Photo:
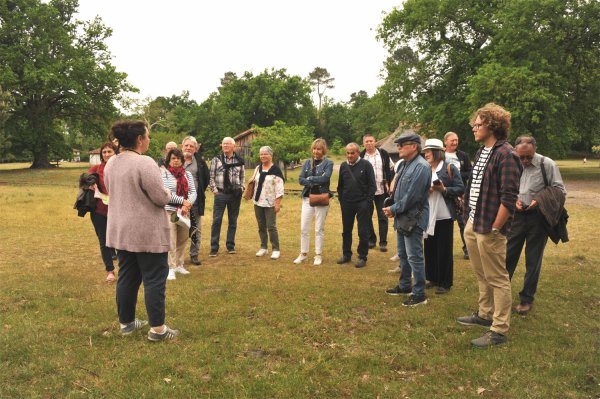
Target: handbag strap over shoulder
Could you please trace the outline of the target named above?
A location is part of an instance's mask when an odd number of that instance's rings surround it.
[[[542,175],[544,182],[546,188],[547,186],[548,188],[549,184],[545,168],[544,161],[545,157],[542,156],[541,163],[541,167]]]

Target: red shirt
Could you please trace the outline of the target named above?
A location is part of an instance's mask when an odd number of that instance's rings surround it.
[[[98,173],[99,177],[99,182],[98,187],[101,193],[108,195],[108,192],[104,182],[104,169],[107,163],[103,162],[101,164],[92,166],[87,173]],[[99,215],[106,216],[108,211],[108,206],[103,203],[101,199],[97,199],[95,211],[94,212]]]

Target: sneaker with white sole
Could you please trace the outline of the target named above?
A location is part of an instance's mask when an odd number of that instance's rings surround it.
[[[313,265],[318,266],[322,264],[322,256],[320,255],[315,255]]]
[[[148,336],[148,340],[155,342],[163,341],[167,340],[171,340],[175,338],[179,335],[179,331],[178,330],[174,330],[165,325],[164,328],[165,326],[163,333],[158,333],[151,330],[149,331]]]
[[[300,264],[309,258],[307,257],[309,256],[300,254],[293,262],[295,264]]]
[[[259,251],[256,252],[256,257],[261,257],[268,253],[268,250],[265,248],[260,248]]]
[[[173,270],[177,273],[179,273],[185,275],[190,274],[190,272],[189,271],[185,269],[183,265],[179,265]]]
[[[169,272],[169,273],[167,277],[167,280],[175,280],[176,278],[175,269],[171,269],[170,267]]]
[[[392,261],[399,261],[399,259],[400,259],[398,254],[395,254],[394,256],[389,259]]]
[[[121,335],[129,335],[135,331],[136,331],[148,324],[148,322],[144,320],[135,319],[134,321],[129,323],[123,327],[120,328],[120,331]]]
[[[271,259],[276,260],[280,258],[280,251],[278,250],[273,250],[272,252]]]
[[[388,270],[388,273],[394,274],[397,273],[399,274],[401,272],[401,268],[402,267],[398,266],[392,269]]]

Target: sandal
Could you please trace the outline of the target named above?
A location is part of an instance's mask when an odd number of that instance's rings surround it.
[[[116,279],[115,275],[113,271],[109,271],[107,275],[106,280],[107,283],[113,283]]]

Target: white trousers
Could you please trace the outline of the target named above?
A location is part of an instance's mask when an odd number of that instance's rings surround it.
[[[302,197],[301,224],[301,253],[309,253],[310,235],[310,229],[313,218],[315,219],[315,254],[322,255],[322,250],[324,238],[324,230],[325,220],[328,212],[329,206],[323,206],[311,207],[309,204],[309,197]]]

